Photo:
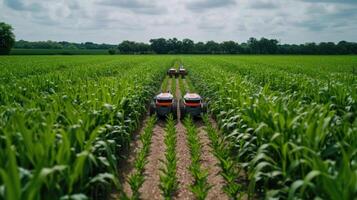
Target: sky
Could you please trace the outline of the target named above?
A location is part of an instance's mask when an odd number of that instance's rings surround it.
[[[330,41],[335,42],[343,40],[357,42],[357,0],[0,0],[0,21],[8,23],[14,27],[14,31],[17,40],[42,41],[50,40],[57,41],[84,42],[89,41],[99,43],[117,44],[124,40],[131,40],[141,42],[147,42],[151,39],[160,37],[171,38],[175,37],[179,39],[189,38],[195,41],[204,41],[214,40],[218,42],[232,40],[242,43],[252,37],[260,38],[262,37],[278,39],[281,43],[297,43]]]

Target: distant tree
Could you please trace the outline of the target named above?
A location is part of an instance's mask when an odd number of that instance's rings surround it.
[[[197,42],[194,46],[194,52],[199,54],[203,54],[207,53],[207,49],[205,43],[201,42]]]
[[[108,52],[111,56],[112,55],[116,54],[116,50],[114,49],[109,49]]]
[[[333,54],[337,54],[338,51],[337,50],[336,45],[332,42],[323,42],[319,44],[319,52],[322,54],[332,55]]]
[[[255,54],[259,54],[260,52],[259,44],[257,39],[253,37],[251,37],[247,42],[247,44],[249,48],[250,53]]]
[[[168,52],[168,44],[166,39],[162,38],[157,38],[159,39],[151,39],[150,41],[150,45],[153,51],[159,54],[167,54]]]
[[[136,43],[136,48],[138,53],[143,54],[147,54],[152,52],[151,49],[150,45],[145,43],[141,43],[143,42],[139,43]]]
[[[149,44],[142,43],[138,43],[133,41],[124,41],[118,45],[118,49],[121,54],[144,54],[149,53],[151,52],[151,48]]]
[[[97,44],[88,42],[86,43],[73,43],[65,41],[58,42],[52,41],[40,41],[32,42],[21,40],[20,40],[15,43],[14,48],[33,49],[69,49],[73,50],[78,49],[107,49],[116,48],[117,46],[118,45],[102,44]]]
[[[15,35],[14,35],[12,26],[3,22],[0,22],[0,55],[8,55],[10,52],[15,43]]]
[[[301,49],[301,53],[304,54],[317,54],[319,53],[318,49],[318,45],[317,47],[316,43],[306,43],[300,47],[303,49]]]
[[[44,41],[30,42],[22,40],[16,42],[14,48],[35,49],[106,49],[109,53],[109,49],[116,49],[118,53],[125,54],[148,54],[152,53],[163,54],[177,54],[181,53],[185,54],[189,53],[202,54],[278,54],[304,54],[308,55],[321,54],[357,54],[357,43],[342,41],[336,44],[332,42],[323,42],[318,44],[314,43],[296,44],[280,44],[278,40],[265,38],[258,39],[254,38],[250,38],[247,42],[239,44],[234,41],[226,41],[219,43],[213,41],[209,41],[205,43],[201,42],[196,43],[190,39],[179,40],[176,38],[169,39],[161,38],[150,40],[150,44],[146,43],[131,41],[123,41],[118,45],[102,44],[98,44],[90,42],[82,43],[73,43],[64,41],[60,42],[50,41]]]
[[[131,41],[127,41],[127,40],[122,42],[118,45],[118,49],[121,54],[130,54],[135,52],[135,42]]]
[[[167,42],[168,53],[171,54],[173,54],[180,53],[182,48],[182,41],[181,41],[176,38],[171,38],[173,39],[168,39]]]
[[[230,54],[235,54],[239,52],[240,48],[238,44],[239,43],[237,43],[233,41],[225,41],[221,43],[221,47],[223,52],[221,53]]]
[[[205,46],[206,46],[208,53],[213,54],[221,53],[221,49],[220,44],[214,41],[208,41]]]
[[[245,54],[249,54],[250,52],[250,48],[248,44],[246,43],[241,43],[241,45],[239,45],[240,53]]]
[[[183,39],[182,44],[182,48],[181,52],[186,54],[193,53],[194,51],[194,42],[192,40],[188,39]]]

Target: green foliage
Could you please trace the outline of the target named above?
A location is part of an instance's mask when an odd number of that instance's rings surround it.
[[[13,48],[10,53],[12,55],[108,55],[108,53],[109,53],[107,49],[27,49]]]
[[[184,85],[183,80],[181,76],[179,78],[179,85],[181,93],[182,97],[183,96],[187,93],[185,83]]]
[[[175,99],[176,97],[176,79],[175,78],[171,78],[171,90],[172,94],[174,97]]]
[[[219,123],[223,138],[206,123],[207,129],[216,156],[222,169],[222,175],[226,181],[225,191],[233,198],[240,198],[243,187],[236,181],[241,167],[248,174],[250,195],[255,192],[267,198],[288,199],[352,199],[356,198],[357,172],[356,158],[357,134],[357,79],[353,69],[357,62],[356,57],[280,56],[203,56],[199,57],[181,56],[190,73],[189,86],[194,85],[198,92],[209,100],[210,111]],[[0,151],[0,199],[104,199],[113,185],[119,188],[117,166],[122,154],[129,146],[133,131],[137,129],[148,102],[158,89],[167,69],[175,58],[167,56],[70,56],[7,56],[0,58]],[[170,118],[167,124],[165,143],[167,147],[160,183],[165,198],[170,199],[177,189],[175,144],[176,140],[174,120]],[[202,198],[207,190],[203,186],[206,174],[201,171],[198,165],[193,165],[190,169],[201,181],[191,188],[194,193],[201,194],[198,198]],[[145,167],[147,147],[139,153],[135,167],[140,170]],[[136,192],[144,180],[139,172],[130,179],[132,189]]]
[[[216,118],[225,137],[225,141],[230,147],[228,152],[217,154],[222,166],[229,171],[234,161],[246,170],[250,182],[249,187],[250,193],[260,192],[266,198],[297,199],[354,199],[357,193],[357,172],[356,157],[357,135],[357,84],[355,75],[351,74],[351,65],[356,65],[356,60],[350,57],[311,57],[221,57],[184,58],[184,62],[189,68],[191,74],[190,78],[202,95],[210,99],[210,110]],[[229,155],[233,160],[225,163],[225,154]]]
[[[165,80],[164,78],[161,88],[161,91],[166,92],[168,89],[168,84],[170,80],[169,76],[165,76]]]
[[[114,49],[109,49],[108,52],[111,56],[112,55],[116,54],[116,50]]]
[[[6,55],[10,53],[11,49],[15,43],[15,35],[14,35],[12,26],[3,22],[0,22],[0,55]]]
[[[117,167],[124,151],[128,149],[132,137],[131,133],[138,128],[143,114],[147,112],[145,107],[154,94],[158,90],[167,68],[171,62],[171,58],[152,58],[142,57],[134,59],[130,57],[57,57],[5,57],[0,60],[2,68],[0,75],[0,199],[71,199],[75,198],[80,199],[104,199],[112,190],[112,186],[118,187],[118,171]],[[140,159],[136,164],[137,168],[141,170],[146,162]],[[143,158],[148,151],[146,147],[138,157]]]
[[[63,41],[59,42],[49,40],[47,41],[28,41],[20,40],[15,42],[15,44],[14,48],[19,49],[26,49],[30,50],[43,49],[52,50],[56,49],[69,50],[102,50],[106,51],[110,49],[116,48],[116,45],[104,44],[98,44],[91,42],[79,43],[75,43]]]
[[[200,158],[202,148],[199,140],[198,133],[197,129],[193,123],[192,118],[189,116],[184,119],[184,125],[187,131],[187,139],[191,157],[191,163],[189,167],[188,167],[193,178],[194,178],[194,182],[190,186],[190,188],[193,193],[198,200],[203,200],[207,197],[208,192],[212,186],[209,184],[207,180],[208,176],[208,172],[207,170],[202,168],[201,163],[201,156]]]
[[[175,120],[174,120],[172,115],[170,114],[167,120],[165,131],[166,132],[164,142],[166,147],[165,158],[162,162],[164,166],[164,167],[159,170],[161,170],[160,181],[160,185],[159,185],[163,195],[164,199],[172,199],[172,198],[175,194],[178,188],[178,183],[176,175],[177,168],[176,145],[176,137]]]
[[[156,120],[156,116],[151,116],[153,117],[150,117],[144,130],[140,137],[141,143],[142,143],[142,147],[140,151],[137,154],[134,166],[135,166],[135,172],[129,176],[128,181],[131,187],[132,192],[132,196],[131,198],[132,200],[136,200],[140,199],[140,194],[139,190],[144,182],[145,178],[144,177],[144,168],[147,163],[147,156],[149,155],[151,140],[153,134],[153,130]]]
[[[156,116],[154,116],[149,118],[146,128],[145,128],[143,133],[140,135],[140,139],[142,144],[142,148],[137,154],[134,166],[135,166],[135,172],[129,176],[128,181],[130,185],[132,193],[132,195],[131,199],[135,200],[136,199],[140,199],[140,194],[139,190],[144,182],[145,178],[144,177],[144,169],[147,162],[147,156],[149,155],[151,140],[153,134],[153,130],[156,120]]]
[[[213,149],[213,153],[218,160],[222,171],[221,172],[222,177],[225,179],[226,183],[223,189],[227,193],[230,198],[235,199],[240,199],[242,195],[242,186],[237,180],[239,177],[240,170],[238,164],[231,158],[230,153],[230,144],[223,140],[217,131],[213,127],[209,120],[206,114],[203,118],[206,127],[206,131],[208,135],[211,142],[211,145]]]

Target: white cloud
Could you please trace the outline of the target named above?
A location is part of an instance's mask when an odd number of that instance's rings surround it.
[[[33,40],[64,40],[82,42],[88,41],[99,42],[117,43],[123,40],[132,40],[148,42],[149,38],[165,37],[190,38],[197,41],[217,40],[215,41],[232,40],[243,42],[250,37],[272,37],[288,43],[301,43],[311,41],[336,41],[343,40],[356,41],[357,27],[357,0],[319,0],[315,1],[309,0],[181,0],[168,0],[164,1],[154,0],[49,0],[45,1],[37,0],[0,0],[0,21],[4,21],[13,25],[18,39]]]

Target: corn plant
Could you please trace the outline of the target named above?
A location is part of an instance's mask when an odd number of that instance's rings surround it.
[[[184,123],[187,133],[187,140],[190,152],[191,158],[191,163],[189,167],[188,168],[191,174],[194,179],[194,182],[190,185],[190,189],[193,193],[194,194],[196,199],[201,200],[205,199],[207,196],[208,192],[212,186],[209,184],[207,180],[208,176],[208,172],[207,170],[202,168],[201,163],[201,157],[200,157],[202,149],[199,139],[197,129],[193,123],[192,118],[189,116],[184,119]]]
[[[160,85],[167,67],[171,63],[171,58],[161,60],[142,57],[133,60],[133,57],[108,58],[99,56],[96,60],[91,57],[67,57],[28,57],[26,62],[20,58],[9,58],[14,62],[9,62],[1,71],[0,90],[0,199],[64,199],[81,198],[104,199],[111,192],[113,186],[120,187],[118,181],[118,167],[121,163],[123,152],[128,148],[132,137],[131,133],[137,129],[143,115],[146,111],[146,105]],[[14,84],[7,84],[9,76]],[[13,69],[17,65],[17,70]]]
[[[163,82],[161,87],[161,91],[166,92],[168,90],[168,86],[169,78],[168,76],[165,76],[165,78]]]
[[[179,77],[179,86],[181,93],[181,95],[185,95],[187,91],[186,92],[186,87],[183,81],[182,77]]]
[[[240,58],[228,59],[209,57],[195,59],[187,57],[185,60],[186,66],[190,66],[191,80],[203,95],[210,98],[210,109],[218,123],[227,143],[230,147],[227,153],[233,162],[237,163],[246,170],[249,180],[249,194],[255,193],[270,198],[293,199],[297,198],[306,199],[320,198],[325,199],[353,199],[356,193],[357,170],[355,150],[357,138],[356,102],[356,79],[346,72],[332,73],[334,69],[321,70],[310,69],[311,62],[305,58],[299,61],[300,69],[282,66],[277,62],[276,68],[274,62],[266,63],[262,60],[252,60],[248,58]],[[267,56],[266,60],[275,61]],[[261,64],[267,67],[262,69]]]
[[[242,189],[242,185],[236,181],[239,177],[240,169],[236,162],[230,157],[229,146],[230,144],[225,142],[220,136],[220,135],[213,127],[209,120],[206,114],[203,118],[205,126],[205,129],[211,142],[211,146],[213,150],[213,153],[218,160],[222,171],[220,173],[226,182],[226,183],[223,189],[228,196],[233,199],[240,199],[243,194]]]
[[[172,94],[174,97],[175,99],[176,97],[176,80],[177,79],[173,78],[171,80],[171,90]]]
[[[176,145],[176,138],[175,121],[172,116],[171,113],[167,119],[167,123],[165,129],[165,137],[164,142],[166,147],[165,156],[165,160],[162,161],[164,167],[160,169],[161,173],[160,178],[160,185],[159,185],[163,195],[164,199],[172,199],[176,192],[178,187],[178,183],[176,175],[177,168]]]
[[[142,142],[142,147],[140,151],[137,154],[135,162],[134,167],[135,172],[128,177],[128,181],[130,185],[132,193],[132,195],[130,199],[135,200],[141,199],[140,198],[140,194],[139,190],[144,182],[145,178],[144,177],[144,170],[145,166],[147,163],[147,157],[149,153],[150,149],[151,140],[153,133],[153,129],[156,121],[156,117],[152,115],[147,122],[147,126],[145,128],[143,132],[140,136],[141,144]]]
[[[196,91],[194,86],[193,85],[190,79],[189,78],[188,76],[185,80],[186,84],[188,88],[186,89],[190,92],[195,92]]]

